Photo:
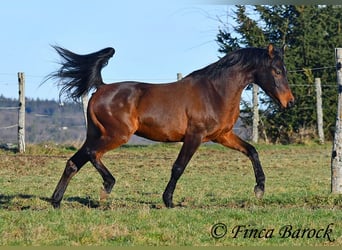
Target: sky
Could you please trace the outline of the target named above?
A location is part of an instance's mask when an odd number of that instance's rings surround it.
[[[122,1],[104,0],[58,0],[53,1],[39,0],[24,1],[20,0],[2,1],[0,11],[0,28],[1,32],[0,61],[0,95],[11,98],[18,98],[18,89],[17,72],[24,72],[26,79],[25,95],[29,98],[50,99],[59,100],[59,91],[54,82],[50,80],[41,85],[46,75],[58,69],[60,59],[50,45],[56,45],[66,48],[76,53],[83,54],[94,52],[106,47],[114,47],[116,52],[102,72],[104,82],[109,83],[127,80],[133,80],[156,83],[175,81],[179,72],[184,76],[217,60],[220,55],[215,39],[221,24],[218,19],[225,20],[229,6],[222,4],[209,4],[202,1],[189,1],[175,0],[171,1],[151,0],[137,1],[129,0]]]

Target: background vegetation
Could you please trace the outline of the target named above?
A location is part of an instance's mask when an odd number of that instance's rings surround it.
[[[263,95],[261,99],[263,109],[261,117],[261,131],[265,131],[271,142],[291,143],[301,130],[307,130],[309,134],[315,134],[317,120],[316,113],[316,104],[314,78],[321,78],[322,84],[322,92],[325,138],[331,139],[333,135],[336,117],[337,99],[336,66],[334,49],[342,46],[342,6],[314,5],[282,5],[262,6],[258,5],[252,6],[236,5],[233,14],[229,16],[228,20],[235,20],[233,28],[229,22],[224,22],[217,36],[217,40],[220,47],[219,52],[228,53],[237,48],[250,46],[259,47],[265,47],[268,43],[272,43],[280,47],[285,44],[287,45],[285,59],[290,85],[296,98],[296,103],[295,107],[284,112],[269,98]],[[246,118],[245,123],[250,123],[250,103],[245,103]]]

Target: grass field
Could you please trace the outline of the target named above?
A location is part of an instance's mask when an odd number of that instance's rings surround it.
[[[47,201],[51,195],[64,169],[66,160],[76,151],[73,147],[45,145],[29,146],[26,153],[22,155],[0,150],[0,245],[53,245],[76,246],[84,245],[105,246],[240,246],[342,246],[342,196],[330,194],[330,167],[331,145],[256,145],[266,174],[266,192],[263,200],[259,201],[254,196],[253,189],[255,182],[251,164],[248,158],[240,153],[215,145],[203,145],[195,155],[179,182],[174,195],[175,209],[165,209],[161,197],[170,175],[171,166],[177,155],[181,144],[158,144],[149,146],[124,146],[105,155],[104,162],[118,180],[108,200],[100,202],[99,195],[103,180],[89,163],[72,179],[59,210],[54,210]]]

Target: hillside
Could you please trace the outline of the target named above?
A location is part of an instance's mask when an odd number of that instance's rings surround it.
[[[59,144],[65,143],[80,144],[84,141],[86,133],[85,123],[81,104],[72,102],[61,103],[51,100],[32,99],[26,98],[26,117],[25,121],[26,129],[25,131],[26,143],[31,144],[35,144],[45,142],[53,142]],[[18,100],[0,96],[0,144],[17,143],[17,126],[12,126],[18,124],[18,109],[14,109],[18,106]],[[150,144],[152,141],[136,136],[133,136],[129,142],[131,144]]]
[[[39,143],[45,141],[53,141],[57,143],[69,141],[72,142],[83,141],[85,134],[85,125],[81,105],[76,103],[59,103],[52,100],[26,99],[26,118],[25,122],[26,128],[26,143]],[[0,96],[0,143],[15,143],[17,139],[17,127],[5,128],[17,124],[18,116],[18,111],[15,109],[4,109],[8,107],[18,107],[18,101],[14,99],[10,99]]]

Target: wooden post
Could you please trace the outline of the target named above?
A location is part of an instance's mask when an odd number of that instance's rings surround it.
[[[85,126],[87,129],[87,114],[88,98],[88,92],[87,92],[83,95],[82,96],[82,103],[84,118],[85,122]]]
[[[337,113],[335,133],[332,153],[331,164],[331,192],[335,194],[342,194],[342,72],[341,68],[342,60],[342,48],[336,48],[337,73],[338,93],[338,108]]]
[[[322,96],[321,83],[321,79],[319,78],[315,78],[316,94],[316,103],[317,121],[317,125],[319,141],[320,144],[324,144],[324,137],[323,124],[323,120],[322,101]]]
[[[25,78],[24,73],[20,72],[18,73],[19,93],[19,103],[18,122],[18,150],[21,154],[25,152]]]
[[[177,81],[181,80],[182,78],[182,73],[177,73]]]
[[[252,142],[257,143],[258,141],[258,130],[259,118],[258,101],[258,89],[259,89],[258,85],[254,84],[253,85],[253,96],[252,100],[253,104],[253,116],[252,133]]]

